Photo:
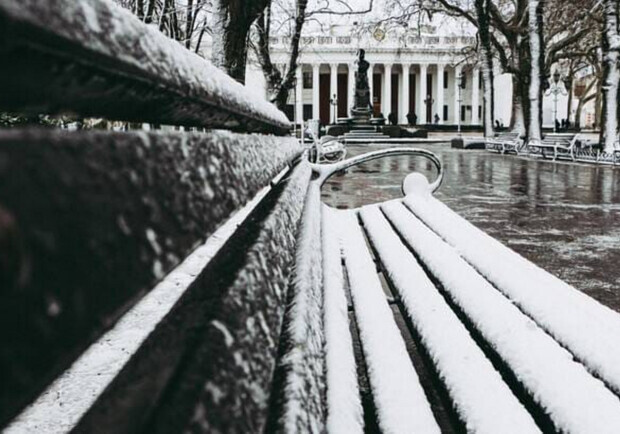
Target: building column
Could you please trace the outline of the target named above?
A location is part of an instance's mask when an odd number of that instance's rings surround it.
[[[296,122],[300,124],[303,122],[303,74],[302,70],[303,66],[299,64],[296,70]]]
[[[439,120],[439,125],[444,123],[443,117],[444,111],[444,64],[437,64],[437,101]]]
[[[420,91],[418,97],[420,112],[418,116],[418,124],[422,125],[427,124],[427,109],[426,100],[428,96],[427,83],[427,71],[428,65],[424,64],[420,64]]]
[[[478,109],[479,103],[479,99],[480,75],[478,67],[474,67],[472,74],[473,74],[472,81],[472,125],[480,125],[480,119]]]
[[[458,124],[460,117],[461,110],[460,106],[459,95],[462,90],[460,90],[460,80],[459,78],[462,72],[462,66],[458,65],[454,70],[454,125]]]
[[[355,83],[355,63],[349,63],[348,66],[348,110],[347,109],[348,116],[351,116],[352,110],[354,105]]]
[[[371,117],[375,116],[374,115],[374,95],[373,91],[374,81],[374,65],[375,64],[371,63],[369,65],[368,72],[369,92],[369,96],[370,104],[372,108],[373,112],[371,113]]]
[[[317,120],[320,119],[320,91],[319,87],[320,87],[319,83],[320,73],[320,64],[313,64],[313,76],[312,93],[313,115],[313,119]]]
[[[335,123],[337,116],[337,105],[331,104],[331,99],[338,98],[337,79],[337,74],[338,64],[330,64],[330,92],[329,96],[330,100],[330,116],[329,123]]]
[[[384,101],[385,103],[384,108],[382,105],[382,110],[386,118],[386,120],[391,112],[391,94],[392,90],[391,85],[391,78],[392,64],[384,64],[384,86],[385,92]]]
[[[407,114],[409,113],[410,99],[410,64],[402,64],[402,93],[401,91],[402,99],[400,121],[401,125],[402,124],[408,125]]]

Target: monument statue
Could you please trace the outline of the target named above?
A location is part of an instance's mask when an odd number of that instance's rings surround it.
[[[351,113],[355,123],[368,123],[372,114],[372,104],[370,100],[370,91],[368,79],[368,70],[370,65],[365,59],[365,50],[360,49],[358,53],[357,68],[355,75],[355,85],[354,106]]]

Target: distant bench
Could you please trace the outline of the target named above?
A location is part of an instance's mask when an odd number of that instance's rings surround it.
[[[517,153],[522,145],[523,141],[519,136],[519,132],[503,132],[495,135],[495,137],[486,139],[486,149],[489,150],[501,153]]]
[[[444,178],[440,161],[429,151],[406,148],[386,149],[329,165],[309,164],[306,149],[289,135],[290,125],[281,113],[214,68],[108,1],[8,0],[0,3],[0,21],[7,25],[0,37],[0,109],[19,112],[70,113],[207,131],[70,131],[30,128],[0,131],[0,254],[1,279],[0,424],[8,433],[41,432],[360,432],[375,430],[386,432],[620,432],[620,316],[536,266],[478,230],[431,196]],[[404,198],[344,212],[321,204],[321,186],[334,174],[372,159],[413,154],[429,160],[437,174],[432,184],[417,173],[405,178]]]

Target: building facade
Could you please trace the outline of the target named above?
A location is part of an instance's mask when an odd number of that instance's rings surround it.
[[[296,73],[296,87],[290,94],[286,111],[290,119],[298,123],[312,119],[320,119],[322,124],[333,123],[335,119],[349,117],[353,103],[357,52],[362,47],[366,52],[366,59],[371,65],[368,72],[372,98],[374,115],[388,117],[392,112],[400,124],[408,124],[408,114],[415,115],[417,125],[429,124],[482,126],[484,115],[483,82],[472,48],[476,42],[471,30],[445,23],[440,26],[422,25],[418,28],[405,31],[384,31],[378,28],[374,31],[358,32],[354,24],[332,25],[325,29],[305,33],[301,40],[301,52]],[[494,69],[494,119],[501,125],[510,126],[512,105],[512,76],[501,72],[497,64]],[[573,97],[572,107],[568,107],[568,98],[565,92],[556,96],[548,95],[543,98],[543,125],[552,128],[556,118],[560,121],[566,118],[569,110],[573,119],[579,102]],[[273,37],[271,41],[272,60],[283,72],[289,60],[290,37]],[[266,96],[265,81],[259,66],[255,60],[249,59],[246,80],[248,89]],[[581,125],[588,128],[588,119],[593,118],[594,104],[590,103],[581,112]]]
[[[465,54],[476,41],[470,36],[438,36],[430,34],[418,36],[389,35],[378,33],[365,38],[333,35],[323,36],[306,36],[302,38],[302,49],[296,74],[296,89],[290,95],[287,113],[292,120],[320,119],[322,124],[332,123],[336,118],[349,117],[353,102],[357,53],[360,48],[366,49],[366,59],[370,64],[368,75],[375,116],[394,114],[399,123],[407,124],[414,114],[417,124],[444,124],[481,125],[484,107],[481,73],[477,65],[472,63]],[[275,63],[283,70],[288,59],[289,38],[283,37],[271,39],[272,53]],[[262,89],[266,88],[258,65],[250,63],[246,80],[249,87]],[[507,123],[509,119],[502,109],[506,104],[496,104],[496,119],[504,118]],[[497,75],[496,86],[500,86],[507,78]]]

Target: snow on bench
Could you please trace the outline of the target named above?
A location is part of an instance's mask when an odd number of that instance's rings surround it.
[[[583,365],[573,360],[572,355],[561,346],[537,324],[526,315],[461,257],[454,248],[445,243],[439,235],[433,232],[400,203],[389,203],[382,207],[389,220],[433,275],[437,278],[449,298],[471,323],[474,330],[488,343],[510,370],[532,400],[540,407],[556,429],[569,432],[612,432],[620,430],[620,400],[604,383],[590,375]]]
[[[406,394],[395,400],[386,398],[399,386],[393,383],[393,372],[399,371],[400,382],[408,385],[407,394],[416,391],[422,410],[430,405],[432,416],[444,430],[446,426],[445,416],[432,395],[445,390],[442,406],[455,409],[456,420],[448,416],[450,428],[484,433],[511,432],[618,432],[620,428],[620,395],[615,384],[619,364],[617,357],[620,316],[536,266],[474,227],[429,194],[438,184],[423,186],[418,175],[405,180],[406,198],[348,211],[325,209],[322,216],[324,261],[328,256],[333,279],[326,291],[345,285],[345,291],[339,290],[339,332],[327,335],[331,348],[337,347],[347,355],[343,372],[351,374],[351,363],[366,367],[379,428],[386,430],[386,420],[403,423],[397,412]],[[350,378],[344,382],[328,373],[326,389],[346,390],[357,399],[348,402],[345,411],[354,420],[359,417],[359,389]],[[322,183],[331,173],[354,164],[348,160],[328,167],[314,168],[319,175],[314,182]],[[351,296],[350,330],[359,329],[359,335],[351,334],[344,326],[344,293],[348,290]],[[430,364],[423,368],[415,362],[417,350],[427,354]],[[398,326],[398,312],[402,312],[411,325],[405,330]],[[363,349],[355,360],[351,354],[351,340]],[[333,237],[340,243],[342,264],[337,260]],[[358,162],[380,157],[373,153],[355,158]],[[403,345],[403,339],[415,341],[418,350]],[[421,381],[429,372],[436,382]],[[364,421],[368,420],[370,408],[364,407]],[[390,289],[382,286],[381,273]],[[417,376],[409,371],[414,365]],[[339,267],[344,268],[344,282]]]
[[[416,330],[420,335],[424,344],[429,350],[430,355],[454,402],[458,413],[469,432],[536,432],[537,428],[534,421],[504,382],[499,374],[474,341],[456,315],[450,308],[410,251],[401,242],[398,236],[377,206],[364,207],[359,213],[372,245],[377,252],[381,262],[398,293]]]
[[[531,317],[564,346],[568,348],[591,372],[600,378],[620,395],[620,315],[537,266],[475,227],[432,196],[408,196],[404,203],[427,225],[447,242],[458,250],[459,254],[524,312]]]
[[[0,133],[0,213],[11,269],[0,297],[4,312],[0,389],[0,428],[9,432],[250,432],[297,431],[364,432],[375,427],[384,432],[474,431],[483,433],[556,431],[577,432],[620,432],[620,320],[618,316],[475,229],[428,194],[442,183],[441,163],[433,153],[408,147],[382,150],[330,165],[310,165],[299,142],[288,136],[290,126],[283,113],[206,62],[107,0],[6,0],[0,3],[0,46],[0,110],[52,114],[68,111],[80,116],[210,129],[208,133],[76,131],[24,128]],[[440,173],[430,186],[408,177],[407,198],[359,210],[337,211],[320,204],[320,186],[333,174],[374,158],[412,154],[428,158]]]
[[[363,432],[363,410],[361,404],[351,332],[349,328],[348,309],[347,299],[345,294],[339,237],[339,227],[332,215],[333,210],[324,205],[322,212],[323,225],[322,230],[324,305],[325,350],[327,382],[330,386],[327,391],[327,403],[328,411],[326,425],[328,432]]]
[[[367,248],[355,215],[347,214],[338,215],[344,253],[344,260],[351,289],[351,293],[360,332],[363,349],[368,367],[368,373],[378,414],[379,425],[383,432],[421,432],[428,433],[439,432],[423,390],[407,353],[403,339],[395,322],[375,269],[373,261]]]

